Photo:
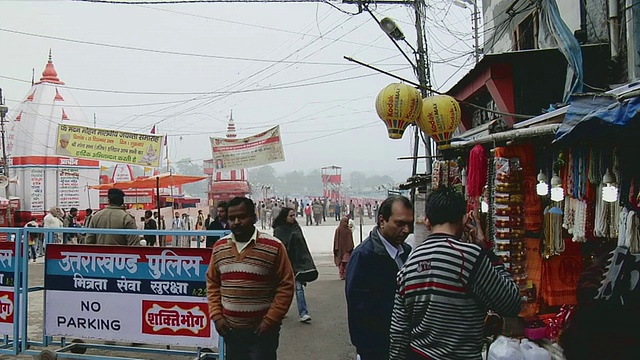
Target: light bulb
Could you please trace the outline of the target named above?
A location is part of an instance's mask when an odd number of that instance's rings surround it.
[[[489,210],[489,205],[486,201],[482,201],[481,204],[481,212],[483,213],[487,213]]]
[[[537,195],[542,196],[547,196],[549,192],[548,186],[545,182],[541,182],[536,185],[536,189]]]
[[[551,200],[557,202],[563,201],[564,199],[564,189],[561,187],[555,187],[551,188]]]
[[[602,190],[602,197],[603,201],[608,202],[616,202],[618,199],[618,188],[612,184],[607,184]]]

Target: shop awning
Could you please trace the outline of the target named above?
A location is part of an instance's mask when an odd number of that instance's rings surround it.
[[[585,140],[591,138],[600,138],[610,134],[623,135],[620,130],[624,129],[626,134],[638,135],[636,131],[629,131],[631,126],[640,126],[640,84],[630,85],[605,94],[593,95],[580,95],[572,97],[570,105],[564,120],[556,135],[556,141]]]

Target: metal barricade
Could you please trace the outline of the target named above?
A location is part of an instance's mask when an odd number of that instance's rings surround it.
[[[0,354],[13,355],[17,355],[20,350],[20,333],[21,317],[16,314],[21,314],[22,305],[21,302],[21,270],[20,266],[21,262],[21,253],[20,248],[21,241],[28,242],[23,236],[21,228],[0,228],[0,234],[5,234],[8,241],[0,243],[0,332],[2,339],[0,346]]]
[[[29,286],[29,256],[21,257],[16,268],[16,274],[20,271],[22,275],[22,284],[16,284],[15,291],[20,294],[20,314],[15,331],[14,338],[24,339],[21,343],[12,342],[16,352],[37,356],[44,360],[60,358],[81,359],[137,359],[133,357],[109,356],[109,352],[143,353],[161,355],[191,357],[195,359],[215,359],[224,360],[224,340],[219,336],[218,352],[213,352],[210,347],[181,345],[182,350],[174,348],[178,341],[170,343],[149,340],[155,347],[148,346],[146,342],[129,346],[117,345],[109,339],[96,338],[87,332],[88,336],[47,334],[47,319],[53,312],[47,312],[48,299],[52,299],[48,307],[64,308],[57,305],[62,301],[80,301],[80,309],[90,314],[100,312],[105,303],[113,309],[113,304],[119,302],[123,312],[132,307],[125,300],[138,296],[142,301],[141,315],[147,305],[147,318],[141,317],[143,330],[149,328],[146,334],[136,334],[145,339],[151,339],[151,335],[166,336],[181,334],[181,340],[193,336],[183,329],[176,330],[173,326],[199,325],[203,330],[202,311],[209,311],[199,303],[184,303],[198,306],[183,310],[174,299],[192,296],[196,298],[206,297],[206,286],[195,289],[190,295],[186,292],[194,282],[206,284],[202,270],[206,257],[198,256],[189,257],[189,253],[207,254],[202,241],[196,241],[195,247],[183,248],[173,246],[163,247],[133,246],[129,247],[74,244],[55,244],[54,234],[68,233],[120,235],[190,237],[225,236],[230,231],[143,230],[76,228],[15,228],[16,238],[27,238],[32,234],[42,234],[47,249],[45,253],[45,286]],[[44,293],[42,327],[42,341],[36,341],[28,338],[29,294],[41,291]],[[163,281],[168,275],[159,271],[159,261],[165,261],[161,270],[169,269],[167,265],[173,259],[180,262],[178,266],[173,268],[172,276],[186,276],[188,269],[194,273],[193,282]],[[150,281],[131,269],[145,266],[156,281]],[[28,248],[27,240],[22,242],[16,242],[16,254],[27,254]],[[80,300],[87,292],[75,288],[94,290],[98,301]],[[87,273],[101,275],[96,268],[104,272],[111,268],[112,273],[109,278],[99,277],[89,278]],[[81,320],[85,327],[90,327],[91,319],[78,317],[74,326],[79,326]],[[163,290],[167,295],[176,289],[184,296],[162,298]],[[155,294],[141,292],[141,287],[148,284],[155,290]],[[117,279],[115,270],[127,267],[127,273]],[[88,349],[95,349],[106,354],[85,354]],[[57,317],[58,327],[64,320],[62,314]],[[215,330],[215,326],[207,316],[208,326]],[[79,270],[71,276],[69,271],[64,274],[62,270]],[[122,293],[113,292],[115,282]],[[106,324],[99,319],[93,324]],[[117,255],[116,248],[125,255]],[[175,255],[178,253],[188,254],[184,256]],[[192,262],[185,265],[182,260]],[[143,257],[148,260],[138,262]],[[111,292],[107,292],[107,287],[111,287]]]

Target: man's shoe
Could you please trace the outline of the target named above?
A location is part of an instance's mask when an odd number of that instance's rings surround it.
[[[310,315],[306,314],[301,317],[300,317],[299,321],[304,323],[308,323],[312,320],[311,319]]]

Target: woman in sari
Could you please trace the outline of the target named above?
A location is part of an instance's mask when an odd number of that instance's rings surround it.
[[[346,268],[350,255],[354,248],[354,245],[352,231],[349,227],[349,220],[347,217],[343,217],[340,222],[339,226],[335,229],[333,250],[334,258],[334,264],[338,267],[340,279],[344,281],[346,274]]]

